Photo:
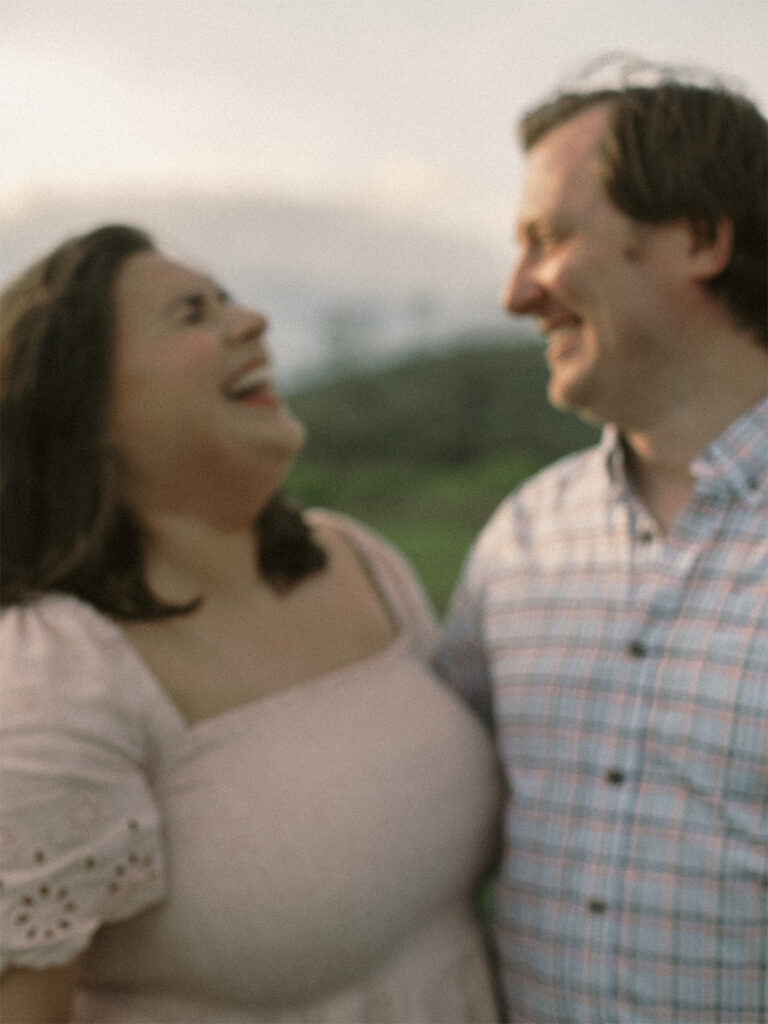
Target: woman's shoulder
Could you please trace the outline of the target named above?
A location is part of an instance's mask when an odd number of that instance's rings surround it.
[[[155,699],[156,690],[146,668],[117,625],[93,606],[72,595],[61,593],[50,593],[34,600],[6,607],[0,615],[0,683],[4,714],[14,708],[26,708],[29,714],[67,716],[67,712],[87,706],[92,709],[89,718],[97,720],[97,707],[114,722],[120,720],[125,728],[144,730],[151,715],[146,714]]]
[[[22,679],[26,682],[54,677],[61,681],[75,682],[87,686],[103,679],[103,670],[125,657],[125,642],[116,626],[97,609],[71,594],[50,593],[33,600],[6,607],[0,615],[0,646],[4,666],[3,681],[12,684]]]
[[[71,644],[84,640],[93,641],[98,637],[107,634],[115,628],[107,617],[90,604],[71,594],[59,592],[50,592],[36,598],[6,606],[0,614],[0,632],[6,642],[12,645],[16,643],[27,645],[33,642],[37,645],[49,643],[64,642]]]
[[[320,531],[329,530],[341,536],[364,558],[369,568],[390,574],[395,573],[400,576],[410,578],[416,585],[418,582],[414,568],[402,552],[391,542],[375,529],[348,515],[335,511],[319,508],[311,508],[306,513],[307,521],[312,528]]]
[[[329,529],[349,537],[362,539],[377,546],[381,545],[392,549],[392,545],[387,541],[376,530],[357,519],[344,513],[335,510],[318,507],[310,507],[305,512],[305,517],[310,527],[316,530]]]
[[[316,530],[330,530],[340,535],[353,548],[368,574],[373,578],[395,618],[418,642],[419,647],[429,649],[434,642],[436,627],[436,616],[430,600],[413,566],[400,550],[375,529],[345,514],[324,509],[314,508],[306,513],[307,523]]]

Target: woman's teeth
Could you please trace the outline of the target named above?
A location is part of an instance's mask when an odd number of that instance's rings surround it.
[[[225,389],[227,396],[231,398],[240,398],[253,393],[258,389],[272,384],[272,374],[268,367],[255,367],[228,384]]]

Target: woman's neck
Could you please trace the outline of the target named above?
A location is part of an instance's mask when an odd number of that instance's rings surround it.
[[[184,603],[200,597],[209,598],[216,595],[231,598],[253,591],[258,579],[256,567],[258,535],[253,520],[236,525],[221,526],[197,518],[170,513],[152,515],[144,519],[145,542],[144,559],[146,578],[152,590],[160,599],[173,603]]]

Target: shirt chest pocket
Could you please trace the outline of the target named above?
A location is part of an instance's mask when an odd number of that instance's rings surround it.
[[[757,673],[742,673],[738,679],[729,683],[729,675],[711,666],[699,670],[692,689],[690,670],[687,674],[688,692],[675,686],[675,672],[669,669],[665,687],[658,687],[649,711],[645,749],[645,771],[659,786],[675,788],[684,804],[686,816],[715,825],[717,830],[763,844],[768,841],[768,683],[759,681]]]

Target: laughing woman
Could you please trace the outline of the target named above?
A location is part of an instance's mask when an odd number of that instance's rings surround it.
[[[341,515],[293,508],[279,488],[303,442],[303,430],[274,388],[264,316],[238,305],[206,275],[168,258],[138,229],[110,225],[67,242],[5,289],[2,299],[2,748],[2,1012],[4,1021],[179,1022],[491,1022],[496,1012],[482,934],[472,912],[472,894],[494,851],[498,785],[493,753],[480,726],[426,668],[434,632],[434,619],[411,569],[382,539]]]

